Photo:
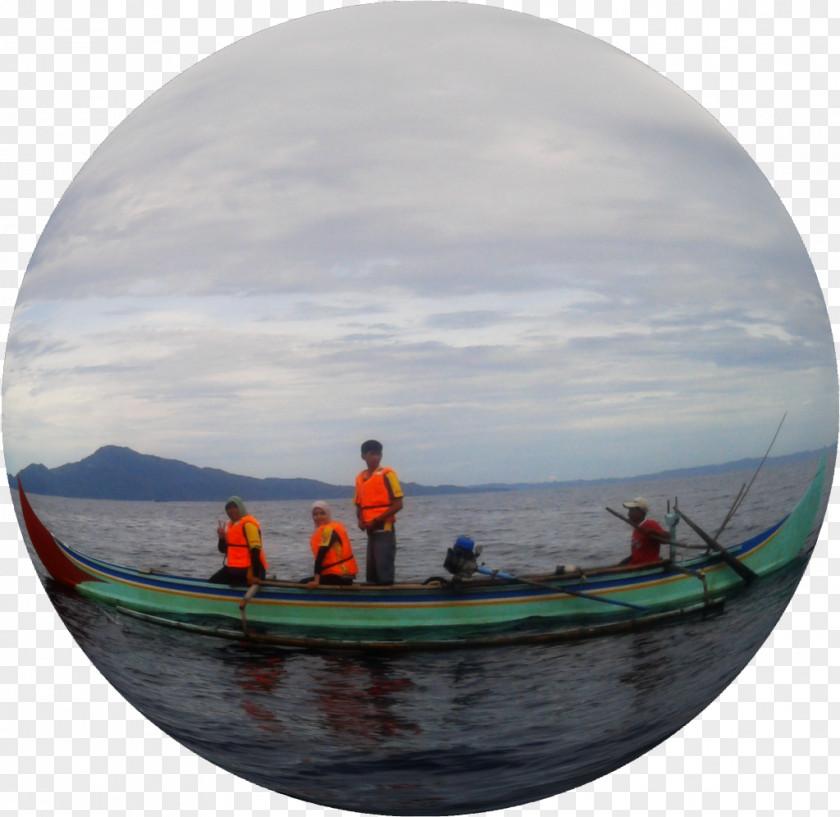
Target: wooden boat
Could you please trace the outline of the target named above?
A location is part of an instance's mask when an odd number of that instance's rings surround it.
[[[725,597],[751,577],[765,576],[791,562],[799,553],[816,522],[822,496],[825,456],[804,496],[788,516],[755,537],[725,549],[719,546],[680,562],[668,560],[640,567],[608,567],[523,577],[495,573],[467,578],[433,579],[423,583],[401,583],[388,587],[363,585],[309,588],[297,582],[267,581],[246,597],[246,589],[213,584],[202,580],[118,566],[80,553],[54,537],[36,516],[21,486],[20,498],[26,530],[40,560],[51,578],[92,600],[155,623],[206,634],[293,647],[354,648],[395,650],[543,641],[594,635],[647,625],[678,615],[719,607]]]

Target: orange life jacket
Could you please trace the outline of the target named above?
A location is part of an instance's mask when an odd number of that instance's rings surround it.
[[[394,473],[392,468],[380,467],[373,475],[367,478],[367,471],[363,471],[356,477],[356,495],[355,502],[361,509],[362,521],[367,522],[379,516],[384,510],[390,506],[394,498],[389,491],[387,481],[387,474]],[[387,523],[396,521],[393,516],[384,521]]]
[[[227,555],[227,566],[233,568],[247,568],[251,566],[250,548],[243,528],[246,522],[256,526],[262,543],[262,535],[259,523],[253,516],[247,515],[234,522],[229,523],[226,531]],[[260,547],[260,557],[263,567],[267,569],[268,565],[262,547]]]
[[[358,572],[358,567],[353,554],[348,534],[344,525],[338,522],[330,522],[318,527],[311,536],[310,543],[313,554],[316,557],[325,540],[330,543],[330,548],[323,561],[321,566],[320,575],[329,575],[356,576]],[[338,542],[332,532],[338,534]]]

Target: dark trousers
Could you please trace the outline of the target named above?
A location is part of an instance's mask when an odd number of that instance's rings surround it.
[[[366,582],[384,585],[393,584],[395,579],[396,536],[394,531],[379,530],[379,531],[368,532],[368,540],[366,558]]]
[[[233,568],[224,566],[206,581],[211,583],[231,585],[232,586],[244,586],[248,584],[247,577],[247,568]],[[265,570],[261,566],[259,570],[255,572],[255,576],[260,579],[265,579]]]

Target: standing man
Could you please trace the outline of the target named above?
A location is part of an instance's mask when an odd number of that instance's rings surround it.
[[[643,497],[638,497],[622,504],[628,511],[628,518],[635,528],[632,535],[630,556],[619,564],[638,565],[660,561],[660,545],[669,543],[671,538],[669,533],[662,528],[655,520],[646,518],[649,511],[649,502]]]
[[[395,525],[396,515],[403,507],[403,494],[396,472],[389,468],[381,466],[383,447],[377,440],[368,440],[361,445],[361,455],[367,467],[356,477],[354,502],[356,509],[359,528],[367,533],[368,541],[366,559],[366,579],[368,583],[387,585],[394,583],[396,546]]]

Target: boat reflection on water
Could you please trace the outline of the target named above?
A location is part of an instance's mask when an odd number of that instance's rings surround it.
[[[235,667],[234,676],[243,693],[238,706],[262,730],[282,735],[292,728],[299,732],[320,735],[328,731],[340,736],[356,749],[373,749],[384,739],[406,734],[419,734],[422,730],[417,722],[399,713],[405,708],[404,701],[414,693],[415,686],[409,674],[400,672],[386,659],[362,653],[352,655],[320,654],[308,671],[311,705],[302,710],[295,725],[285,724],[287,687],[296,681],[285,665],[296,660],[292,652],[279,655],[268,653],[245,658],[243,662],[231,661]]]

